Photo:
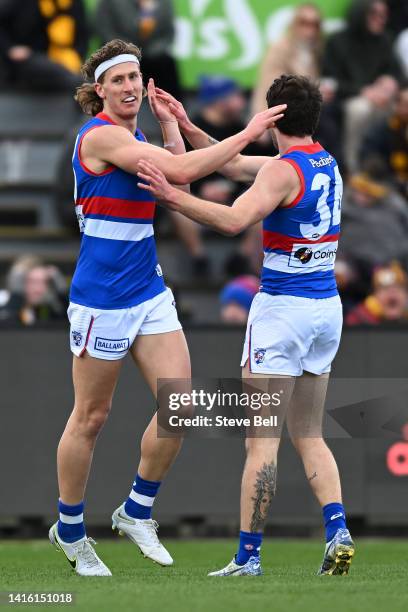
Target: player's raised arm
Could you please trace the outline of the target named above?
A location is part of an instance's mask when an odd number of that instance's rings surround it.
[[[198,150],[175,156],[156,146],[136,141],[130,131],[123,127],[115,125],[107,125],[89,133],[83,143],[83,157],[102,160],[133,174],[137,174],[139,160],[149,158],[163,172],[170,181],[176,184],[186,184],[212,173],[229,161],[251,142],[257,139],[281,117],[287,105],[281,105],[262,112],[251,119],[246,128],[237,134],[215,145],[209,150]]]
[[[171,112],[168,105],[157,97],[154,79],[150,78],[148,82],[147,90],[149,105],[153,115],[159,123],[162,133],[164,150],[165,149],[173,155],[180,155],[186,153],[185,143],[179,129],[178,123],[175,117]],[[189,193],[191,185],[187,184],[179,187]]]
[[[264,218],[282,203],[289,203],[298,189],[298,180],[295,170],[288,164],[284,164],[276,160],[270,160],[259,172],[253,185],[242,195],[237,199],[231,207],[197,198],[189,194],[184,193],[170,185],[162,172],[149,161],[143,160],[139,163],[140,171],[137,175],[149,184],[140,183],[139,187],[151,192],[163,206],[179,212],[195,221],[208,226],[224,234],[233,236]]]
[[[207,148],[219,142],[213,138],[203,130],[194,124],[189,117],[182,103],[167,92],[159,88],[156,88],[157,98],[163,102],[168,104],[170,110],[177,120],[179,125],[180,130],[193,148],[197,150]],[[221,174],[232,180],[244,182],[248,182],[254,180],[261,167],[267,162],[270,161],[271,157],[265,156],[249,156],[238,154],[229,162],[216,170]],[[276,117],[276,122],[280,119]]]

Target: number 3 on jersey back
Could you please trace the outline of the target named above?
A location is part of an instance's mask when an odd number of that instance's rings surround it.
[[[341,218],[341,206],[343,190],[343,183],[338,166],[334,166],[334,190],[332,180],[328,174],[319,173],[314,176],[311,187],[312,191],[323,190],[317,203],[316,212],[320,215],[320,220],[317,225],[314,223],[300,223],[300,230],[304,238],[317,241],[319,237],[327,233],[331,227],[339,225]]]

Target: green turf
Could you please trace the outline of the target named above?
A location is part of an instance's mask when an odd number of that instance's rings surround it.
[[[325,611],[330,612],[406,612],[408,608],[408,543],[403,541],[378,540],[357,542],[357,553],[349,576],[317,577],[315,573],[321,559],[322,543],[314,540],[268,540],[264,543],[262,561],[265,575],[261,577],[206,578],[207,572],[222,567],[232,558],[235,544],[233,540],[168,541],[167,545],[177,562],[172,568],[162,568],[144,559],[129,541],[120,539],[116,541],[102,541],[96,549],[112,571],[113,578],[81,578],[72,572],[62,553],[58,553],[46,542],[13,542],[0,544],[0,591],[71,592],[75,594],[76,602],[72,610],[121,612],[130,610],[160,612],[201,612],[241,611],[260,612],[264,610],[291,612]],[[35,610],[58,607],[36,605]],[[12,606],[20,610],[24,606]]]

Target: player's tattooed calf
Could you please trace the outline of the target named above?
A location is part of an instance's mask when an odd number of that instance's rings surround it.
[[[209,135],[208,140],[211,145],[215,145],[219,143],[219,141],[218,141],[210,136]]]
[[[310,481],[311,481],[317,477],[317,473],[315,471],[312,476],[307,479]]]
[[[263,529],[274,494],[275,496],[277,468],[273,461],[269,464],[264,464],[260,471],[257,472],[257,477],[255,485],[256,496],[251,498],[254,503],[253,513],[251,518],[250,531],[255,532]]]

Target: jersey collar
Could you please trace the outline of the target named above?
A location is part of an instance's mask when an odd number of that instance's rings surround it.
[[[118,125],[110,116],[103,112],[99,112],[95,117],[96,118],[107,122],[113,125]],[[136,138],[139,133],[139,130],[140,129],[136,128],[135,136]]]
[[[102,112],[101,112],[97,114],[95,118],[105,121],[109,122],[110,124],[117,125],[106,113]]]
[[[284,155],[285,155],[294,151],[298,151],[306,153],[312,154],[320,152],[324,150],[320,143],[317,142],[310,145],[296,145],[291,147],[287,150],[285,151]]]

